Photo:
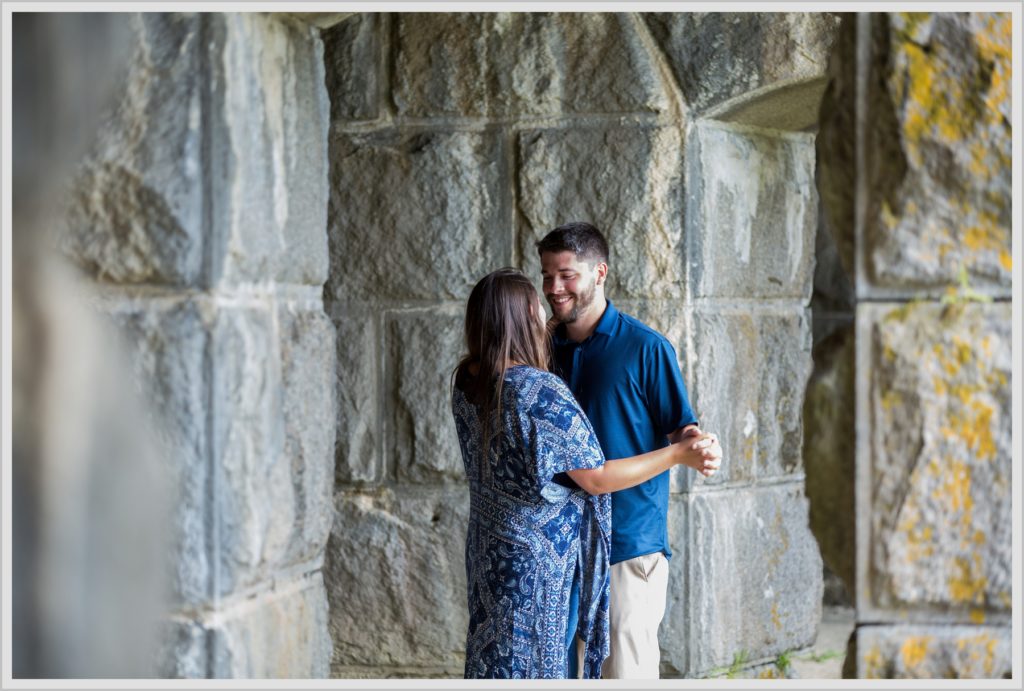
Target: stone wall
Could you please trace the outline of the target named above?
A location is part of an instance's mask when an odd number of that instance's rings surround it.
[[[120,327],[132,345],[131,368],[139,391],[159,410],[160,441],[179,487],[173,503],[173,585],[160,674],[189,677],[326,677],[330,656],[326,596],[321,570],[332,515],[331,486],[336,402],[334,328],[323,310],[322,287],[327,277],[327,101],[319,30],[293,19],[254,14],[141,14],[129,16],[133,44],[130,70],[96,144],[68,192],[70,211],[58,242],[63,253],[93,279],[97,307]]]
[[[460,355],[464,303],[475,280],[501,265],[519,266],[540,282],[534,242],[555,225],[573,219],[590,219],[605,231],[611,245],[609,298],[666,334],[675,345],[701,423],[722,435],[724,470],[708,482],[685,470],[673,473],[670,522],[673,556],[668,613],[662,627],[663,676],[705,676],[740,659],[760,675],[779,654],[812,644],[820,616],[822,563],[809,527],[801,454],[804,387],[811,368],[810,301],[818,211],[814,154],[816,111],[839,18],[821,14],[358,14],[323,32],[326,79],[330,101],[328,229],[330,264],[323,302],[337,333],[337,428],[334,517],[324,569],[333,642],[332,676],[462,676],[466,618],[463,544],[468,501],[448,398],[449,375]]]
[[[858,624],[846,659],[847,677],[1001,677],[1010,673],[1012,551],[1011,452],[1011,152],[1010,107],[1011,18],[1009,13],[862,15],[845,23],[830,69],[832,81],[824,101],[818,151],[823,200],[842,263],[854,288],[855,327],[839,331],[833,357],[815,361],[823,376],[815,379],[856,403],[819,416],[811,432],[819,453],[831,452],[853,463],[856,475],[855,518],[832,514],[846,536],[856,531],[856,561],[842,567],[856,597]],[[807,395],[826,398],[822,388]]]

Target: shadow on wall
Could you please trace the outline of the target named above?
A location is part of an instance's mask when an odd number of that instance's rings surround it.
[[[171,486],[164,474],[151,416],[131,386],[126,357],[112,327],[90,305],[90,290],[73,269],[52,250],[52,226],[57,223],[67,177],[88,146],[127,57],[124,14],[33,14],[13,13],[13,412],[12,494],[13,498],[12,641],[14,678],[149,677],[156,673],[157,623],[162,611],[166,511],[172,500]]]

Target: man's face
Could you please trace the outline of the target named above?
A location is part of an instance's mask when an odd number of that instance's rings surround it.
[[[597,275],[596,267],[578,259],[572,251],[546,252],[541,256],[543,291],[555,318],[561,323],[572,323],[592,305],[595,296]]]

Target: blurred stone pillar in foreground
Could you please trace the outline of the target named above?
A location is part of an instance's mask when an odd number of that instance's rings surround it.
[[[843,435],[855,433],[857,552],[853,577],[858,620],[843,674],[858,677],[999,677],[1010,674],[1011,652],[1011,228],[1011,17],[1009,13],[933,14],[862,14],[846,23],[830,68],[831,82],[822,107],[818,148],[821,194],[844,266],[856,288],[856,326],[836,353],[852,352],[855,376],[842,379],[853,384],[856,405],[834,430],[837,454],[850,445]]]
[[[156,447],[150,411],[132,388],[122,347],[108,321],[90,307],[92,292],[79,274],[50,249],[67,178],[93,138],[127,57],[129,26],[119,14],[12,14],[13,65],[12,410],[12,673],[13,678],[136,677],[153,675],[162,594],[168,479],[161,471],[163,458]]]
[[[161,450],[176,490],[170,494],[169,600],[163,619],[156,675],[180,677],[325,677],[330,651],[326,598],[320,570],[332,513],[330,498],[334,433],[334,330],[323,311],[321,295],[327,267],[326,97],[319,29],[295,18],[263,14],[121,14],[128,41],[127,70],[90,151],[64,195],[68,210],[55,243],[89,279],[93,305],[130,344],[123,372],[159,413],[160,435],[148,444]],[[69,489],[90,486],[86,476],[68,482]],[[61,343],[74,347],[76,334],[61,334]]]

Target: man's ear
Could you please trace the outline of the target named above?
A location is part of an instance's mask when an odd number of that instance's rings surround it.
[[[595,267],[595,270],[597,274],[596,283],[599,285],[603,285],[607,277],[608,271],[608,265],[604,262],[598,262]]]

